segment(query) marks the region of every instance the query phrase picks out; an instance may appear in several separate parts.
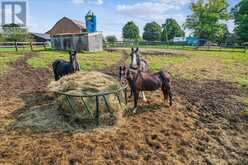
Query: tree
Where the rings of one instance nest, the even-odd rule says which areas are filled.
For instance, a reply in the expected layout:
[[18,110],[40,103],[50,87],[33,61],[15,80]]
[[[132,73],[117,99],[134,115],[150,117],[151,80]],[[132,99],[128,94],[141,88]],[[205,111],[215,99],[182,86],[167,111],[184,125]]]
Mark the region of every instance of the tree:
[[21,27],[17,24],[13,24],[14,23],[10,24],[5,24],[3,27],[3,34],[2,34],[6,41],[15,42],[19,42],[32,41],[32,38],[30,34],[27,30],[27,29]]
[[236,26],[234,30],[237,35],[239,38],[240,42],[245,43],[243,42],[248,42],[248,10],[248,0],[241,0],[235,7],[234,6],[233,13],[235,24]]
[[231,35],[226,24],[220,24],[220,27],[216,34],[216,37],[213,41],[219,44],[223,44],[226,43],[227,38]]
[[198,0],[194,3],[193,1],[191,4],[192,15],[188,16],[186,20],[185,27],[193,31],[194,35],[197,37],[201,39],[206,39],[211,41],[215,41],[218,36],[218,32],[219,34],[222,29],[223,31],[223,24],[219,22],[221,22],[229,19],[228,6],[227,0],[208,0],[207,2],[204,0]]
[[225,42],[225,46],[239,46],[240,45],[239,41],[240,43],[239,38],[236,34],[237,33],[229,33],[229,35],[227,35]]
[[2,34],[0,32],[0,42],[4,42],[5,39],[4,38]]
[[113,36],[107,36],[106,39],[107,42],[112,43],[117,42],[117,40],[116,36],[112,35]]
[[181,29],[180,25],[177,23],[175,19],[171,18],[170,18],[165,21],[165,24],[162,25],[162,31],[161,40],[164,41],[172,40],[175,37],[183,37],[185,36],[185,32]]
[[126,40],[135,40],[135,41],[139,40],[140,36],[139,38],[139,29],[137,25],[132,21],[129,22],[123,27],[122,32],[123,38]]
[[155,22],[150,22],[152,23],[147,23],[144,28],[143,39],[147,41],[160,41],[161,39],[161,32],[162,30],[160,25]]

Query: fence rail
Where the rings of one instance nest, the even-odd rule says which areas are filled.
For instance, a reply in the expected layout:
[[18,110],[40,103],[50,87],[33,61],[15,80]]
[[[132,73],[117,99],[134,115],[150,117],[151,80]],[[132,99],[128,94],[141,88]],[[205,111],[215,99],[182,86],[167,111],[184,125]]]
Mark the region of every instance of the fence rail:
[[30,48],[31,52],[32,51],[34,50],[34,46],[42,46],[46,51],[48,44],[47,42],[0,42],[0,48],[15,48],[16,52],[17,50],[18,52],[19,48]]
[[135,47],[135,46],[147,48],[152,47],[150,48],[155,48],[174,49],[185,50],[212,51],[230,51],[247,52],[247,43],[245,46],[245,44],[240,46],[236,45],[226,45],[228,44],[212,45],[196,46],[188,45],[186,44],[181,42],[177,43],[170,43],[158,41],[149,42],[145,41],[136,42],[134,41],[118,41],[116,42],[104,42],[104,47],[107,48],[127,47]]

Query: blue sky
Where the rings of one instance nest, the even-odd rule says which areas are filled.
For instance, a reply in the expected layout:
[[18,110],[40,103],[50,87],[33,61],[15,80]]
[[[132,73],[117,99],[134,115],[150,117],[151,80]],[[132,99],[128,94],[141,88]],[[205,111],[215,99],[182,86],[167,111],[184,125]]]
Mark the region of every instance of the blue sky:
[[[144,0],[146,1],[138,0],[28,0],[29,7],[28,20],[28,27],[30,31],[35,32],[39,32],[43,33],[47,31],[60,19],[64,16],[71,18],[82,20],[84,21],[84,17],[90,8],[97,16],[97,30],[103,32],[105,36],[108,35],[115,35],[119,38],[121,38],[121,30],[123,26],[126,22],[131,20],[135,22],[139,27],[142,33],[145,23],[152,21],[155,21],[161,24],[166,20],[164,19],[172,17],[176,19],[181,25],[184,23],[186,16],[190,14],[189,4],[192,0]],[[239,2],[239,0],[229,0],[230,6],[233,6]],[[231,31],[234,25],[231,20],[228,24]]]

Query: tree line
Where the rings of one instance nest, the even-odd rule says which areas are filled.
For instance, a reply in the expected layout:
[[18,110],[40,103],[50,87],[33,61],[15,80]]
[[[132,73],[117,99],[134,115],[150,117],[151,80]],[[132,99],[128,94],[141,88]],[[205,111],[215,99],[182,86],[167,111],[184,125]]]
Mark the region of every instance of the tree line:
[[2,33],[0,33],[0,42],[29,42],[33,40],[31,33],[29,33],[27,29],[22,27],[21,26],[17,24],[11,23],[12,24],[7,24],[3,25],[2,29]]
[[[192,14],[187,16],[186,20],[182,27],[178,24],[176,20],[172,18],[166,19],[165,23],[162,26],[155,22],[151,22],[147,23],[144,27],[144,31],[141,38],[139,27],[132,21],[127,22],[122,29],[122,36],[125,41],[139,41],[143,40],[148,41],[169,41],[176,37],[184,37],[185,35],[184,30],[188,29],[188,30],[192,31],[192,35],[200,39],[204,39],[215,43],[222,44],[235,44],[240,45],[248,42],[248,0],[241,0],[236,6],[232,7],[231,11],[228,10],[229,6],[227,0],[198,0],[191,3],[190,6]],[[235,26],[234,32],[232,33],[229,32],[228,27],[226,23],[229,20],[234,20]],[[115,36],[109,36],[105,39],[112,42],[117,40]]]

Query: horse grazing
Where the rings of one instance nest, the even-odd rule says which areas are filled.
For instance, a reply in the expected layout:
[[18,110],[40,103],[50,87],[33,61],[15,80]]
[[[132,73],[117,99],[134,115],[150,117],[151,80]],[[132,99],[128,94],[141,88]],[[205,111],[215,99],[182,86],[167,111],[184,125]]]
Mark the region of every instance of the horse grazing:
[[163,93],[164,97],[164,101],[167,99],[169,99],[169,105],[172,106],[172,98],[171,83],[171,79],[169,74],[163,71],[161,71],[154,73],[150,74],[152,73],[141,72],[139,69],[137,72],[131,71],[133,70],[126,69],[125,74],[123,74],[123,69],[122,71],[121,78],[122,80],[126,79],[128,83],[129,81],[130,83],[131,89],[134,93],[134,111],[136,111],[139,97],[140,92],[143,91],[155,91],[159,89],[161,89]]
[[64,61],[66,60],[59,59],[54,61],[52,65],[53,66],[53,70],[55,79],[55,81],[57,81],[62,77],[69,74],[75,73],[75,72],[80,70],[80,67],[76,57],[77,52],[75,51],[71,51],[69,52],[70,58],[70,62]]

